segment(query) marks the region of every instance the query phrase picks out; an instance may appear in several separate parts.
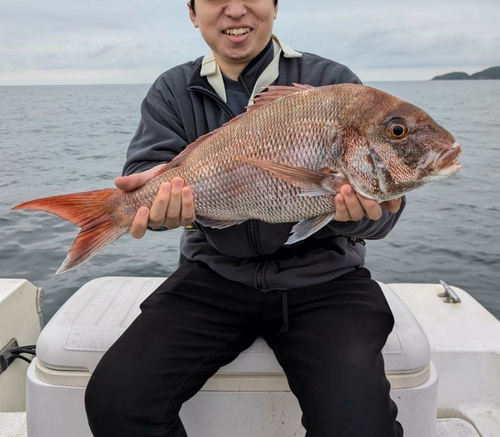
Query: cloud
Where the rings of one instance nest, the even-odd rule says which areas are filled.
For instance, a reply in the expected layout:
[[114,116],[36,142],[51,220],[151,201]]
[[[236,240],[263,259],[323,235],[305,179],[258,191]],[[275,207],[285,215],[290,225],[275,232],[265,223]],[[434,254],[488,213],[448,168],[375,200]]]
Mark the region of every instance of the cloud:
[[[85,2],[53,0],[49,3],[31,0],[0,5],[0,84],[19,83],[40,83],[41,76],[46,83],[85,83],[90,80],[99,82],[99,70],[102,75],[102,84],[114,79],[117,83],[138,81],[149,83],[164,70],[204,54],[206,47],[199,33],[190,22],[185,1],[157,0],[89,0]],[[279,12],[274,31],[290,45],[299,50],[314,52],[341,62],[366,75],[368,80],[376,79],[375,71],[391,72],[397,78],[427,78],[431,72],[444,72],[465,67],[470,72],[500,64],[500,37],[496,20],[500,12],[499,0],[450,0],[413,2],[353,0],[347,4],[325,0],[305,3],[301,0],[284,0],[279,3]]]
[[444,67],[469,65],[473,67],[483,65],[500,64],[500,39],[498,29],[497,18],[500,11],[500,2],[490,1],[477,2],[469,1],[444,1],[438,2],[426,0],[416,3],[385,1],[381,2],[353,1],[348,7],[336,8],[333,2],[325,10],[317,3],[302,16],[303,23],[315,23],[311,30],[304,35],[297,31],[294,17],[297,13],[297,7],[284,11],[280,25],[285,33],[290,35],[295,46],[311,46],[326,56],[341,60],[349,65],[365,68],[393,68]]

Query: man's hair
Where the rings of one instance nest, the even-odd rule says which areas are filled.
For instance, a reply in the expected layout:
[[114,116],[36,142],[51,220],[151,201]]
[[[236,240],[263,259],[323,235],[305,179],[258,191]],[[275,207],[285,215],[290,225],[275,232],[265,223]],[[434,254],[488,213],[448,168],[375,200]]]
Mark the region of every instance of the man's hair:
[[[195,0],[190,0],[190,4],[191,8],[193,11],[194,13],[195,11]],[[277,7],[278,0],[274,0],[275,7],[276,5]]]

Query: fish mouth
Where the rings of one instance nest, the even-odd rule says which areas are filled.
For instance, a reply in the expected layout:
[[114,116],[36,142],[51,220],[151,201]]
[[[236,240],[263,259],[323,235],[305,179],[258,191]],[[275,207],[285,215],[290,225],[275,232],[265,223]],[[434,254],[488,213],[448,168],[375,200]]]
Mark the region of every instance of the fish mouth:
[[458,160],[459,155],[461,154],[462,150],[461,146],[456,142],[450,148],[442,152],[436,157],[434,157],[426,162],[421,168],[428,169],[430,174],[440,176],[450,176],[454,174],[460,170],[461,166],[460,162]]

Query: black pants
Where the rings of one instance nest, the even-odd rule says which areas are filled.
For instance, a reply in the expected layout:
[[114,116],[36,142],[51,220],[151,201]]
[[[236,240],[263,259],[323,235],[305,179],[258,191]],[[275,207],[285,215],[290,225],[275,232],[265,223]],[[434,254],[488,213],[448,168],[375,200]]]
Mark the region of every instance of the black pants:
[[[259,336],[263,337],[272,349],[285,372],[291,389],[298,399],[303,413],[303,423],[309,437],[399,437],[403,435],[402,427],[396,421],[397,408],[389,396],[390,387],[385,375],[381,350],[393,326],[394,320],[381,289],[364,268],[325,284],[288,291],[285,302],[282,292],[262,292],[224,279],[202,264],[186,262],[141,305],[142,313],[101,359],[87,387],[85,403],[90,426],[95,437],[187,436],[178,414],[183,403],[196,394],[208,379],[222,366],[232,361]],[[289,320],[286,332],[282,328],[287,316]]]

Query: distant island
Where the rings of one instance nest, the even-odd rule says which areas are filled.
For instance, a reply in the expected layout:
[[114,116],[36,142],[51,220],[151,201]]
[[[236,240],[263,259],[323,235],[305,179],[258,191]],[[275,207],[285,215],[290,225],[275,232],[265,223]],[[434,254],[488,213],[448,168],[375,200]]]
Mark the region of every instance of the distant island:
[[436,76],[431,80],[491,80],[500,79],[500,66],[496,66],[487,69],[470,75],[464,72],[453,72],[438,76]]

